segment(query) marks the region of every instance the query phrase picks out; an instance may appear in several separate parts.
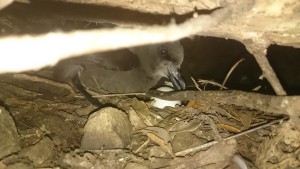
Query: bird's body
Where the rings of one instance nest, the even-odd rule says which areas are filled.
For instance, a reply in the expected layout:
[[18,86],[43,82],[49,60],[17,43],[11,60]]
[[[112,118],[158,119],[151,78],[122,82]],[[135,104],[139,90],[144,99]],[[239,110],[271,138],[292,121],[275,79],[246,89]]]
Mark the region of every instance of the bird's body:
[[[65,82],[72,82],[79,90],[84,86],[88,87],[88,88],[97,92],[117,93],[140,92],[145,91],[156,85],[162,77],[170,77],[175,87],[183,88],[185,87],[180,75],[177,71],[180,67],[183,60],[183,48],[180,42],[173,42],[171,43],[152,45],[120,50],[111,52],[100,53],[87,56],[78,57],[64,60],[58,63],[54,68],[54,76],[58,81]],[[74,84],[75,83],[82,83],[80,84]]]

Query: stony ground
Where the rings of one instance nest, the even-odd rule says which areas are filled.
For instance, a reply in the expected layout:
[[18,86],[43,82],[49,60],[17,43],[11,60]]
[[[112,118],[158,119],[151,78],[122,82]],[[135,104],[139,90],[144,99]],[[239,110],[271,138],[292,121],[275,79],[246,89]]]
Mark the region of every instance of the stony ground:
[[[77,95],[69,86],[31,75],[19,74],[2,76],[0,84],[2,106],[0,117],[1,125],[0,168],[127,168],[176,168],[180,167],[191,168],[225,168],[229,165],[236,165],[234,161],[243,161],[250,168],[268,168],[272,166],[278,166],[278,168],[285,168],[290,165],[299,166],[299,162],[296,157],[299,145],[297,139],[300,133],[296,130],[290,130],[287,122],[278,123],[282,117],[246,108],[234,106],[220,106],[198,101],[190,101],[184,105],[173,108],[158,109],[151,105],[151,100],[144,96],[103,96],[100,100],[106,103],[111,103],[112,107],[107,107],[97,110],[82,98]],[[271,122],[276,123],[271,127],[260,127]],[[243,133],[254,128],[253,132]],[[288,138],[284,133],[289,132]]]

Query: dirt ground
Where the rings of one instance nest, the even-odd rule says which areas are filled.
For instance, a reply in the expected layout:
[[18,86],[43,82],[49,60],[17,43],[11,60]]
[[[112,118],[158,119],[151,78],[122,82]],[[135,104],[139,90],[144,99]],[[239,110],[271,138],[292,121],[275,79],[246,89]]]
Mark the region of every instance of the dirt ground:
[[[222,168],[227,167],[233,157],[237,154],[243,158],[249,168],[255,168],[255,163],[261,163],[256,160],[264,157],[261,151],[271,145],[264,143],[273,135],[278,135],[271,130],[277,126],[262,128],[256,131],[231,138],[233,136],[243,131],[275,121],[284,117],[262,113],[263,112],[235,106],[228,106],[208,105],[204,102],[198,101],[191,101],[185,106],[161,109],[155,108],[142,97],[128,97],[122,96],[104,97],[102,102],[111,103],[116,107],[105,108],[95,111],[91,116],[94,107],[74,93],[69,91],[70,86],[36,77],[23,74],[6,75],[1,77],[1,99],[5,105],[2,109],[2,129],[4,133],[9,133],[2,140],[3,149],[9,149],[11,154],[2,154],[2,164],[9,167],[34,168],[48,167],[77,168],[134,168],[138,167],[145,168],[176,168],[181,165],[190,168],[200,167],[209,168]],[[284,149],[291,149],[290,145],[281,143]]]

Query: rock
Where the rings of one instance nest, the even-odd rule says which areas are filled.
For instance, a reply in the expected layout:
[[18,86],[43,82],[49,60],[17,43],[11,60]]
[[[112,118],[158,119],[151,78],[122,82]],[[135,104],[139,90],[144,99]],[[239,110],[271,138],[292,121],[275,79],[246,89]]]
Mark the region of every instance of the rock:
[[124,169],[149,169],[149,168],[141,164],[135,163],[128,163],[125,167]]
[[63,168],[68,168],[85,169],[89,169],[94,168],[94,164],[96,160],[97,155],[97,153],[95,157],[95,155],[89,152],[81,153],[77,149],[75,150],[70,152],[64,155],[63,162]]
[[18,151],[20,149],[19,144],[19,136],[13,119],[7,111],[2,107],[0,107],[0,150],[0,159],[3,157]]
[[44,137],[44,138],[34,145],[27,147],[21,150],[21,151],[19,154],[20,157],[26,157],[30,159],[33,163],[35,167],[39,166],[37,167],[47,166],[47,164],[46,163],[51,161],[53,159],[55,152],[55,148],[53,143],[50,138],[46,137]]
[[104,108],[92,114],[85,125],[84,130],[84,135],[81,142],[81,149],[87,149],[92,150],[103,149],[125,148],[129,144],[131,140],[130,135],[131,137],[132,126],[126,114],[122,111],[115,108],[107,107],[109,108]]
[[12,164],[6,167],[6,169],[34,169],[34,167],[32,165],[19,162]]

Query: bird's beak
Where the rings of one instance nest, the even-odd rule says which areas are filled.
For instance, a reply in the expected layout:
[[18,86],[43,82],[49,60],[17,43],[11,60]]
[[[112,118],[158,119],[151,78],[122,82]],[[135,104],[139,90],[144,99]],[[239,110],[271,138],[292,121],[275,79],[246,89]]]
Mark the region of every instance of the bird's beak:
[[173,85],[176,90],[184,90],[186,87],[185,83],[181,76],[181,75],[178,70],[173,68],[174,69],[170,68],[168,70],[168,74],[167,76],[171,81]]

